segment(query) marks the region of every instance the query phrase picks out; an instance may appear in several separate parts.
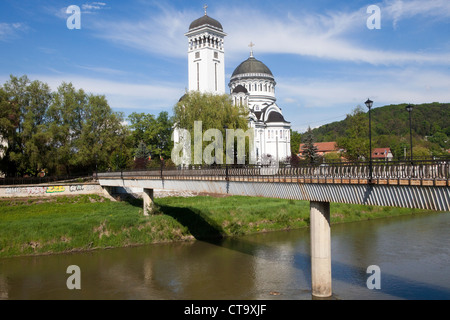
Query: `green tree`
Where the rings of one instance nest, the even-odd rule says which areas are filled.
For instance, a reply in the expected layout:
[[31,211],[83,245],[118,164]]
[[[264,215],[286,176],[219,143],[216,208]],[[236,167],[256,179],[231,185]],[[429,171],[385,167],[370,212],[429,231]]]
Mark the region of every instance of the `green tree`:
[[153,127],[156,126],[156,120],[153,114],[139,113],[133,112],[128,116],[128,120],[130,123],[129,127],[131,131],[131,134],[133,142],[133,147],[137,149],[139,145],[143,140],[147,146],[149,144],[145,138],[151,137],[151,132]]
[[430,158],[431,154],[431,153],[429,149],[421,146],[416,146],[418,147],[413,147],[413,157],[417,159],[417,158],[422,159]]
[[309,126],[307,132],[303,135],[302,139],[303,145],[302,147],[303,151],[303,155],[307,162],[311,164],[315,164],[318,163],[319,159],[319,155],[317,153],[318,149],[316,145],[315,144],[314,137],[312,131],[310,127]]
[[171,138],[173,127],[173,120],[166,111],[160,112],[156,119],[153,114],[137,113],[132,113],[128,118],[130,125],[134,148],[138,148],[140,143],[143,141],[147,147],[153,159],[159,158],[170,159],[171,151],[173,145]]
[[433,136],[428,139],[431,142],[438,144],[441,148],[445,149],[449,149],[450,147],[450,140],[448,136],[443,132],[442,131],[438,131],[434,133]]
[[324,155],[324,158],[327,163],[334,162],[339,162],[341,159],[340,153],[338,152],[331,152]]
[[141,141],[135,151],[134,158],[134,168],[137,169],[142,169],[146,168],[149,160],[150,153],[144,141]]
[[85,117],[79,139],[76,142],[76,146],[77,152],[75,157],[76,163],[84,168],[92,168],[97,160],[102,166],[108,163],[111,165],[116,160],[115,154],[119,153],[121,161],[120,163],[121,169],[127,168],[132,160],[133,151],[131,147],[131,139],[129,139],[130,133],[126,125],[123,124],[123,113],[113,112],[104,95],[94,95],[90,94],[88,97],[88,102],[85,109]]
[[[53,101],[48,109],[47,114],[49,120],[48,129],[52,136],[51,143],[54,174],[69,174],[72,168],[78,166],[76,154],[78,150],[77,146],[77,142],[80,138],[85,121],[86,115],[86,110],[88,102],[88,96],[82,89],[76,90],[72,84],[63,82],[53,94]],[[97,141],[93,148],[97,149],[101,141]],[[94,154],[98,156],[98,152],[94,151]]]
[[52,97],[50,89],[48,85],[39,81],[30,81],[26,75],[19,78],[11,75],[10,80],[5,83],[3,89],[1,107],[1,133],[3,138],[8,144],[3,163],[8,165],[5,171],[10,175],[21,174],[36,174],[40,169],[44,168],[49,157],[49,149],[48,142],[50,135],[45,130],[47,122],[46,115],[46,111],[51,101]]
[[293,154],[297,155],[299,152],[300,145],[302,140],[302,135],[296,131],[293,131],[291,128],[291,140],[290,138],[291,146],[291,154]]
[[347,115],[346,121],[348,125],[348,129],[346,131],[345,136],[337,139],[337,143],[338,147],[345,150],[344,155],[348,160],[353,161],[369,158],[369,144],[368,119],[367,115],[359,105],[353,110],[352,114]]
[[115,154],[120,154],[121,159],[125,162],[122,167],[133,157],[130,147],[129,131],[123,123],[123,117],[121,113],[113,112],[104,96],[85,93],[82,89],[76,90],[71,83],[62,83],[53,95],[53,102],[47,112],[49,121],[48,129],[51,134],[52,153],[55,164],[55,172],[70,174],[78,172],[87,172],[97,170],[103,170],[113,167],[112,163],[116,160]]
[[[242,129],[244,132],[248,130],[248,108],[245,106],[234,106],[229,95],[218,95],[207,93],[193,92],[189,92],[174,106],[174,122],[178,128],[186,129],[190,132],[191,138],[191,148],[194,149],[194,124],[197,120],[202,122],[202,134],[209,129],[217,129],[221,131],[224,140],[226,136],[226,129]],[[246,159],[249,159],[248,154],[248,149],[249,143],[246,143]],[[202,151],[208,142],[202,142]],[[234,150],[236,150],[237,145],[235,140],[235,144]],[[226,156],[226,149],[222,155]],[[225,141],[223,144],[225,150]]]

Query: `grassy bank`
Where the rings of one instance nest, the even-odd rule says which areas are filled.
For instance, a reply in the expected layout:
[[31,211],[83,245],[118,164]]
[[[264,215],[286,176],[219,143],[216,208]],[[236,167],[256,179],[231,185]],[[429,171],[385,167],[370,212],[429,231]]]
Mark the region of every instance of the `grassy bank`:
[[[142,216],[142,201],[138,200],[127,202],[113,202],[103,197],[95,195],[84,195],[73,197],[58,197],[42,199],[0,200],[0,257],[90,250],[97,248],[120,247],[172,241],[181,241],[248,234],[253,233],[302,228],[309,226],[309,202],[277,199],[242,197],[223,197],[163,198],[154,200],[158,207],[156,214],[149,217]],[[331,204],[331,223],[338,223],[425,212],[420,210],[355,205]]]

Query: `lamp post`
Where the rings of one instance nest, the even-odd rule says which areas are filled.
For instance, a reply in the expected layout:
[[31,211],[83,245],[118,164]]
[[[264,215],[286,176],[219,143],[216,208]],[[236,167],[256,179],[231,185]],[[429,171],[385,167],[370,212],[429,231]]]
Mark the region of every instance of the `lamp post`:
[[[228,174],[228,165],[227,161],[228,153],[227,155],[228,150],[226,150],[225,159],[225,171],[226,181],[230,180],[229,179]],[[226,126],[225,124],[223,127],[225,135],[226,138],[226,131],[228,128],[227,124]]]
[[373,105],[373,100],[372,102],[369,98],[365,103],[367,107],[369,110],[369,149],[370,147],[369,154],[369,183],[372,183],[373,170],[372,165],[372,150],[371,131],[371,109]]
[[405,109],[407,110],[409,114],[409,118],[410,134],[410,159],[412,165],[413,163],[413,153],[412,136],[412,127],[411,116],[413,108],[413,106],[411,105],[407,105]]

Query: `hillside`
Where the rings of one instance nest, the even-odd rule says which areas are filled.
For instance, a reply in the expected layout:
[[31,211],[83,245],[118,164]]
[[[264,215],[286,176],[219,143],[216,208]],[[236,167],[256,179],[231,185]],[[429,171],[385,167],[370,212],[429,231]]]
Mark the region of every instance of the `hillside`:
[[[412,128],[414,152],[420,156],[448,154],[447,150],[450,149],[450,103],[435,103],[415,105],[412,114]],[[409,113],[405,110],[406,104],[390,105],[372,109],[372,140],[373,148],[381,148],[390,147],[394,154],[394,157],[399,158],[403,157],[405,149],[409,150]],[[348,130],[355,118],[349,114],[344,120],[327,124],[312,130],[316,142],[336,141],[349,136]],[[365,116],[368,124],[368,110],[364,107]]]

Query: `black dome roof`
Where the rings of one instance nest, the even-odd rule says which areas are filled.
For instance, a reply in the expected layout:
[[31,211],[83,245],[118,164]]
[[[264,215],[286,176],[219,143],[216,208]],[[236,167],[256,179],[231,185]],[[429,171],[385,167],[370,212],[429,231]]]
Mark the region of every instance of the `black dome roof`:
[[240,85],[238,85],[233,91],[233,93],[248,93],[248,91],[244,86]]
[[190,24],[189,30],[191,30],[200,27],[204,25],[209,25],[216,28],[221,30],[222,31],[223,31],[223,27],[222,27],[221,23],[216,20],[212,18],[207,15],[205,15],[200,18],[194,21]]
[[235,70],[232,75],[232,77],[236,76],[240,74],[247,74],[252,73],[265,74],[269,75],[273,77],[273,75],[269,68],[263,63],[253,57],[249,57],[246,61],[242,62]]
[[266,122],[282,122],[286,123],[288,121],[286,121],[281,113],[274,111],[273,111],[269,113],[268,118]]

